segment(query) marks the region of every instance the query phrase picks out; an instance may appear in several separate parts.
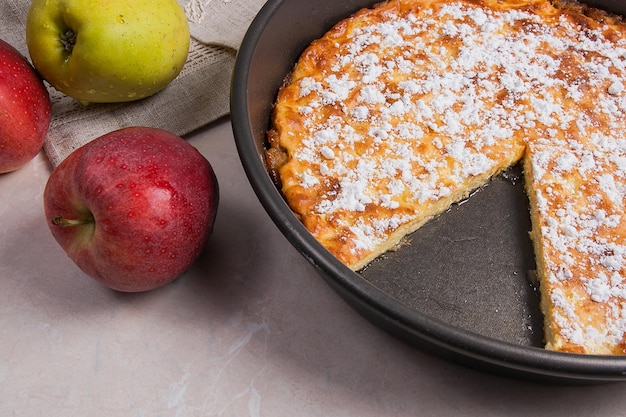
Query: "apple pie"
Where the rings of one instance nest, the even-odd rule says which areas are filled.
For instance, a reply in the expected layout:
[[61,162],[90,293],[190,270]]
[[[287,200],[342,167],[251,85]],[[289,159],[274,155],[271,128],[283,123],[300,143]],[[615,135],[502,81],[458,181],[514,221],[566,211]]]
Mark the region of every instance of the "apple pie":
[[290,207],[320,243],[352,270],[360,270],[386,251],[394,249],[405,237],[510,166],[522,161],[531,215],[533,240],[540,286],[546,349],[593,354],[626,354],[626,219],[623,215],[626,195],[626,25],[620,17],[571,1],[525,0],[390,0],[362,10],[340,22],[305,50],[277,94],[265,160]]

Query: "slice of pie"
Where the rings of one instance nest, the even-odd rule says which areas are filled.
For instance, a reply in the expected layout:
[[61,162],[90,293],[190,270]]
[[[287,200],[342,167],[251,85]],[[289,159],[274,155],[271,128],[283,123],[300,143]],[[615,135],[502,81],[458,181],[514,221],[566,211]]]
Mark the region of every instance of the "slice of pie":
[[601,354],[626,354],[626,219],[623,214],[626,201],[626,25],[616,16],[570,1],[522,0],[392,0],[361,11],[339,23],[307,48],[280,89],[275,107],[266,160],[290,207],[314,236],[341,261],[354,270],[362,269],[378,256],[400,244],[403,238],[505,169],[523,159],[533,227],[531,235],[534,243],[545,322],[546,348],[562,351]]

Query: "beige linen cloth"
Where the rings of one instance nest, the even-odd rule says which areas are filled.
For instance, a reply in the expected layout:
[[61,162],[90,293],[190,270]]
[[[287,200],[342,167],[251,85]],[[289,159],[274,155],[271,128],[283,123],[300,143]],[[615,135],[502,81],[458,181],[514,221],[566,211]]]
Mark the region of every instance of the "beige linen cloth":
[[[48,86],[52,103],[52,118],[49,132],[44,145],[44,150],[54,168],[74,150],[86,143],[106,133],[126,126],[148,126],[166,129],[181,136],[228,114],[230,85],[236,52],[252,20],[266,0],[178,0],[188,18],[192,36],[188,59],[179,76],[165,89],[153,96],[136,102],[113,104],[93,104],[86,106]],[[30,0],[0,0],[0,38],[13,46],[28,58],[25,36],[25,22]]]

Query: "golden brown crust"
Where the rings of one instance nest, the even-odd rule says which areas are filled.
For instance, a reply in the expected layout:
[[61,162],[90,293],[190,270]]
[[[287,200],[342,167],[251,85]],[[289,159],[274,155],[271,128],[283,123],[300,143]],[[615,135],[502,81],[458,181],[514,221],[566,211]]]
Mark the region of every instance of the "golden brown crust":
[[524,158],[533,220],[533,232],[546,324],[547,346],[552,349],[585,353],[623,353],[626,324],[626,241],[626,221],[621,218],[626,190],[626,143],[622,137],[625,127],[626,27],[619,18],[572,1],[518,0],[392,0],[358,12],[342,21],[305,50],[277,97],[267,158],[289,204],[310,232],[331,252],[352,269],[359,270],[382,253],[395,247],[401,239],[509,166]]

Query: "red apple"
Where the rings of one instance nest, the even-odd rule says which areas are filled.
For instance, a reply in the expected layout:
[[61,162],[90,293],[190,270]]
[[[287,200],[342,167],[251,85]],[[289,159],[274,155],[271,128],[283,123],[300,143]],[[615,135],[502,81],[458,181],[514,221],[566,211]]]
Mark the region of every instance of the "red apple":
[[34,158],[41,149],[49,128],[51,103],[48,92],[39,76],[25,57],[9,44],[0,39],[0,174],[16,170]]
[[213,227],[219,200],[218,183],[210,163],[190,144],[172,133],[159,129],[143,127],[131,127],[108,133],[74,151],[52,172],[44,191],[44,209],[53,235],[69,256],[87,275],[113,289],[126,292],[138,292],[153,289],[173,280],[189,268],[199,255]]

